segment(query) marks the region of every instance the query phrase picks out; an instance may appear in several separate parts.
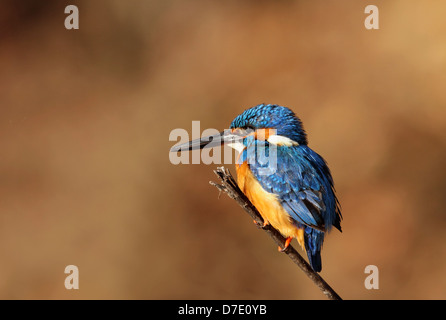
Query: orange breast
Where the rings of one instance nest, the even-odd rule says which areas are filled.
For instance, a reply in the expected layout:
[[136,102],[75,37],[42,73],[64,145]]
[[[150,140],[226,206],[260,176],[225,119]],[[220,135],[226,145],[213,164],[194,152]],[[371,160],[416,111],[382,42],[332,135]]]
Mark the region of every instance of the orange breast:
[[303,229],[297,228],[292,222],[290,217],[281,205],[276,195],[265,191],[252,173],[246,161],[240,165],[236,167],[238,184],[240,188],[252,203],[258,210],[264,220],[271,224],[275,228],[285,237],[295,237],[298,241],[300,245],[304,248],[304,234]]

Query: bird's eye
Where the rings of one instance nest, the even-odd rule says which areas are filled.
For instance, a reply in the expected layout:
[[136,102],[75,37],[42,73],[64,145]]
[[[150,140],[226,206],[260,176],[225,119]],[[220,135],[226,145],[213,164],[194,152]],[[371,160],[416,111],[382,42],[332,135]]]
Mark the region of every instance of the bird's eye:
[[251,125],[247,125],[245,126],[241,129],[249,130],[253,130],[254,132],[255,128],[255,127]]

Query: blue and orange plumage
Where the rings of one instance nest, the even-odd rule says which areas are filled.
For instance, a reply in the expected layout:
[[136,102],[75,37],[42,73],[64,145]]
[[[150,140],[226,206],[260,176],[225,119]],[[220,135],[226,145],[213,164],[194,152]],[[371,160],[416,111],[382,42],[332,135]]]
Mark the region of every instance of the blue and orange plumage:
[[318,273],[322,270],[321,251],[325,235],[333,226],[341,231],[341,212],[339,203],[335,194],[333,179],[325,160],[308,146],[307,136],[300,120],[291,110],[285,107],[271,104],[262,104],[246,110],[235,118],[230,125],[231,130],[209,137],[194,140],[171,148],[173,152],[213,147],[226,143],[240,152],[236,166],[239,187],[256,207],[266,223],[269,223],[286,237],[285,249],[294,237],[307,253],[311,267]]
[[[292,238],[296,238],[300,245],[306,250],[310,264],[315,271],[321,271],[322,266],[320,254],[325,235],[333,226],[341,231],[340,222],[342,218],[339,203],[336,197],[331,173],[324,159],[309,147],[306,135],[301,122],[290,109],[278,105],[262,104],[247,110],[233,120],[231,124],[231,130],[243,130],[252,129],[258,131],[264,129],[273,129],[276,139],[269,141],[267,133],[262,140],[256,139],[256,135],[249,135],[243,139],[239,163],[236,166],[238,183],[240,188],[259,211],[266,223],[269,223],[287,238],[287,246]],[[277,158],[276,169],[270,175],[260,171],[270,165],[267,156],[268,151],[271,147],[271,141],[276,148]],[[257,149],[261,147],[267,150],[263,158],[256,152],[249,152],[250,148]]]

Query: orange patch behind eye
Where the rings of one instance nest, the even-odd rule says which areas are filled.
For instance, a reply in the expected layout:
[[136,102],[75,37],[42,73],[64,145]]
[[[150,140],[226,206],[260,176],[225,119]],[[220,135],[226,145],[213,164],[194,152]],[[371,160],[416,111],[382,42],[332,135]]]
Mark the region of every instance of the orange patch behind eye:
[[254,136],[256,140],[266,141],[269,137],[269,136],[277,134],[276,133],[276,129],[270,128],[262,128],[254,131],[253,133],[249,134],[249,136],[253,135]]
[[[245,137],[252,136],[257,140],[266,140],[272,135],[276,135],[276,132],[277,130],[273,128],[259,128],[261,129],[256,129],[256,130],[246,135]],[[231,131],[233,133],[241,133],[243,129],[239,128],[232,128]]]

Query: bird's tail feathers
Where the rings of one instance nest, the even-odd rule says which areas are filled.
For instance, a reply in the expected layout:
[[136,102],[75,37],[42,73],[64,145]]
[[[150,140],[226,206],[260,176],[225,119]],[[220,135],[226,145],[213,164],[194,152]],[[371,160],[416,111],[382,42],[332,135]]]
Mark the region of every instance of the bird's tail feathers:
[[324,238],[324,232],[314,229],[310,227],[306,227],[304,235],[305,244],[305,248],[307,252],[309,262],[312,268],[316,272],[320,272],[322,268],[321,253],[322,246]]

